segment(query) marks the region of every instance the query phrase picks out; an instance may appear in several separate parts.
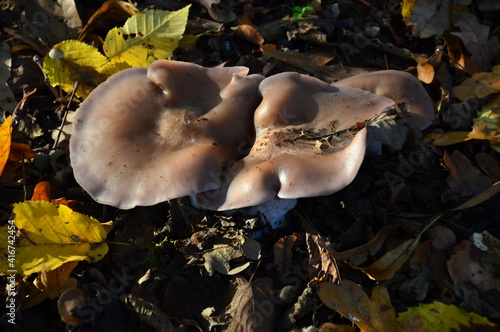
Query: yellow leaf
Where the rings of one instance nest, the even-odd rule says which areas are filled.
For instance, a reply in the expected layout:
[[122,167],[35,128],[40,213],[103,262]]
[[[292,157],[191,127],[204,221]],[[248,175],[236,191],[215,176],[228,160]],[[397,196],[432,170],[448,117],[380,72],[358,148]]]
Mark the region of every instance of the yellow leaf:
[[159,10],[148,10],[136,14],[128,19],[123,27],[118,28],[114,28],[108,32],[103,46],[104,52],[111,62],[125,62],[134,67],[148,66],[151,63],[156,60],[170,57],[176,47],[184,32],[187,20],[190,4],[182,9],[174,12],[170,12]]
[[438,133],[431,133],[426,136],[427,139],[432,140],[434,145],[443,146],[459,143],[474,139],[488,140],[492,148],[500,153],[500,94],[499,94],[483,107],[481,112],[479,112],[478,117],[473,120],[474,124],[471,132],[466,132],[462,131],[458,132]]
[[0,125],[0,175],[2,174],[6,163],[7,163],[10,152],[11,141],[12,127],[11,125],[12,121],[12,116],[8,116],[2,125]]
[[453,305],[449,305],[439,302],[435,302],[430,304],[421,304],[417,307],[408,308],[408,310],[399,314],[397,320],[403,327],[405,331],[430,331],[434,332],[461,331],[497,331],[497,325],[491,322],[486,318],[473,313],[468,313],[461,309]]
[[343,280],[341,284],[336,284],[328,282],[321,282],[318,286],[318,295],[322,302],[329,308],[335,310],[343,316],[351,320],[354,324],[358,326],[362,332],[376,332],[380,331],[393,332],[399,331],[400,327],[396,320],[396,314],[391,302],[387,289],[382,286],[377,286],[373,289],[371,299],[367,295],[359,285],[349,280]]
[[465,80],[458,86],[454,87],[452,91],[455,96],[456,97],[463,101],[466,101],[473,98],[481,98],[486,96],[490,94],[500,92],[500,65],[496,65],[491,72],[482,72],[474,74],[472,77]]
[[107,59],[96,48],[82,42],[75,40],[65,40],[55,45],[51,51],[45,56],[44,61],[43,69],[53,86],[59,85],[64,91],[71,91],[75,88],[75,83],[78,82],[78,87],[76,92],[76,96],[81,97],[86,97],[95,87],[106,79],[110,75],[124,68],[115,66],[107,63]]
[[21,235],[15,246],[15,264],[7,269],[6,248],[0,248],[0,272],[16,269],[18,273],[26,275],[41,271],[43,263],[48,271],[53,270],[67,262],[85,260],[92,262],[102,259],[108,250],[107,244],[103,242],[106,236],[105,230],[97,220],[74,211],[64,205],[57,205],[44,201],[28,201],[14,205],[15,224]]
[[415,238],[417,239],[409,239],[394,249],[388,252],[375,262],[366,268],[354,267],[356,269],[360,270],[366,274],[370,279],[380,281],[391,279],[394,275],[410,257],[414,251],[419,241],[420,237]]

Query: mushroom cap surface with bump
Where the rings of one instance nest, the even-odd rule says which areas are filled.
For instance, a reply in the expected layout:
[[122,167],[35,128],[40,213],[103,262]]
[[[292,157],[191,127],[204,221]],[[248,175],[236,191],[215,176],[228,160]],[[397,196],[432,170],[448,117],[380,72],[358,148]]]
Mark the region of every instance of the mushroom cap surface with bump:
[[[329,153],[319,153],[315,149],[315,141],[297,139],[301,132],[315,133],[340,131],[377,116],[385,109],[396,102],[392,98],[379,95],[354,79],[354,88],[348,84],[329,85],[317,79],[296,73],[289,72],[275,75],[265,79],[259,87],[263,100],[257,109],[254,118],[257,137],[253,147],[248,155],[228,170],[229,178],[224,187],[198,194],[197,201],[203,207],[216,210],[227,210],[257,205],[275,198],[295,198],[321,196],[334,193],[350,184],[355,177],[363,161],[367,144],[367,128],[354,132],[347,143],[338,142],[345,145],[336,149],[334,146]],[[421,127],[429,124],[434,115],[430,98],[428,103],[419,101],[412,104],[412,111],[418,115],[417,120]],[[409,95],[399,94],[397,102],[411,102],[405,99]],[[394,75],[395,83],[399,84],[400,76]],[[388,72],[385,77],[390,80],[392,73]],[[415,83],[404,76],[410,85]],[[374,75],[367,81],[372,84]],[[425,105],[417,105],[421,102]]]
[[206,68],[198,65],[176,61],[158,60],[147,68],[133,68],[119,72],[97,87],[81,105],[74,121],[74,130],[70,141],[71,161],[76,181],[98,202],[123,209],[154,204],[168,200],[220,187],[221,172],[228,161],[241,159],[254,140],[253,113],[261,99],[257,87],[263,77],[259,75],[248,75],[247,67],[228,67]]
[[317,79],[296,73],[288,72],[275,75],[265,79],[259,86],[263,99],[255,113],[254,120],[257,137],[250,154],[235,165],[231,180],[222,188],[199,194],[197,198],[200,205],[209,209],[224,210],[256,205],[275,198],[294,198],[318,196],[338,191],[348,185],[354,178],[363,160],[366,148],[366,129],[359,131],[345,148],[333,153],[322,155],[314,151],[314,141],[296,140],[301,130],[316,132],[323,130],[329,131],[335,121],[335,130],[342,130],[377,115],[384,109],[394,103],[391,99],[383,97],[358,89],[333,87]]

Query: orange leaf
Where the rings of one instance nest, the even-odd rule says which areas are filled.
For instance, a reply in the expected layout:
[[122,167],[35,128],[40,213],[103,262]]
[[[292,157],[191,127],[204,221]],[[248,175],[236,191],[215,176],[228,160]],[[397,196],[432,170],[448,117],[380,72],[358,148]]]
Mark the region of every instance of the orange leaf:
[[35,186],[34,191],[32,198],[33,201],[37,201],[41,200],[46,201],[50,201],[50,193],[51,189],[49,183],[45,181],[41,181],[43,182],[40,182]]
[[9,157],[11,142],[12,127],[11,126],[12,120],[12,116],[9,116],[1,126],[0,124],[0,176],[3,171]]
[[29,145],[21,143],[17,143],[13,142],[11,144],[11,148],[9,156],[9,161],[13,161],[15,162],[22,161],[25,159],[31,159],[35,157],[35,153],[32,150]]
[[57,199],[50,199],[51,188],[49,183],[45,181],[43,181],[38,183],[35,187],[33,195],[31,200],[34,201],[48,201],[54,204],[60,204],[65,205],[71,208],[73,208],[79,203],[75,200],[68,200],[64,197]]
[[244,13],[237,23],[238,28],[247,40],[257,45],[261,45],[264,43],[264,39],[262,35],[261,35],[246,13]]
[[391,303],[387,289],[382,286],[377,286],[372,290],[371,300],[359,285],[352,281],[348,280],[343,280],[341,284],[336,284],[328,282],[322,282],[318,284],[318,295],[322,302],[329,308],[335,310],[343,316],[351,320],[363,332],[375,332],[379,331],[396,332],[402,330],[396,320],[396,313],[394,308]]

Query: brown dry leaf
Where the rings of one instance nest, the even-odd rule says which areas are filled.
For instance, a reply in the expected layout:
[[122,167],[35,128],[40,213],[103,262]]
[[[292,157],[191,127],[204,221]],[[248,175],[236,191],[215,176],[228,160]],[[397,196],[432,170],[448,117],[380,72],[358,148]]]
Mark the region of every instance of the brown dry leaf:
[[244,8],[244,12],[240,19],[238,19],[237,24],[238,28],[246,39],[251,42],[257,45],[261,45],[264,43],[264,39],[255,26],[252,22],[247,12],[251,6],[250,4],[246,4]]
[[269,56],[297,68],[311,73],[318,78],[326,81],[330,81],[341,76],[345,76],[345,69],[338,66],[326,66],[327,63],[334,59],[330,52],[324,53],[320,51],[301,52],[287,51],[286,52],[277,50],[276,45],[272,44],[264,44],[259,47],[265,56]]
[[33,152],[30,146],[26,144],[12,142],[11,144],[11,148],[9,156],[9,161],[15,162],[19,162],[23,161],[27,159],[31,159],[35,157],[35,152]]
[[295,244],[297,240],[297,236],[292,234],[293,235],[288,235],[279,239],[275,244],[273,248],[274,264],[275,262],[277,272],[281,276],[286,271],[291,268],[292,264],[292,249]]
[[417,65],[418,79],[423,82],[427,84],[429,84],[434,80],[435,72],[433,65],[431,64],[429,59],[424,57],[419,56],[414,59],[417,61]]
[[475,157],[476,161],[476,162],[480,168],[486,175],[490,177],[491,180],[495,182],[500,181],[500,163],[497,161],[495,159],[492,155],[484,153],[480,152],[482,153],[477,153]]
[[409,265],[410,269],[416,270],[420,270],[427,262],[429,258],[431,247],[430,241],[422,241],[418,243],[418,244],[413,255],[411,257],[409,261]]
[[309,255],[309,264],[308,262],[309,275],[311,279],[321,275],[322,278],[326,278],[333,281],[338,279],[339,273],[335,259],[332,254],[333,250],[330,245],[326,243],[325,239],[319,234],[312,234],[306,233],[306,239]]
[[497,295],[500,288],[500,280],[497,276],[497,272],[500,267],[500,241],[487,234],[474,233],[470,240],[464,240],[454,248],[454,253],[447,262],[447,268],[454,285],[454,289],[455,293],[464,300],[467,309],[476,311],[480,314],[495,318],[500,318],[500,299]]
[[110,0],[103,3],[101,7],[94,12],[87,22],[85,26],[81,31],[78,37],[79,41],[87,40],[97,42],[96,46],[101,45],[102,47],[103,40],[96,35],[92,35],[92,33],[99,33],[103,35],[113,27],[117,26],[117,22],[125,22],[130,17],[136,14],[139,10],[134,6],[126,1]]
[[262,332],[273,331],[274,323],[276,315],[275,309],[275,305],[272,301],[273,293],[273,284],[271,278],[258,278],[249,283],[247,280],[240,276],[236,276],[232,281],[234,292],[231,302],[226,309],[224,314],[220,316],[230,315],[231,318],[229,324],[225,327],[224,331],[231,332],[246,332],[255,331]]
[[348,261],[350,264],[357,265],[361,264],[368,260],[368,258],[375,255],[379,251],[388,235],[399,226],[393,225],[394,226],[389,226],[382,229],[367,243],[363,245],[353,249],[338,253],[332,253],[332,255],[335,259]]
[[169,317],[162,312],[161,309],[152,303],[134,295],[130,294],[126,295],[125,294],[121,296],[121,300],[130,308],[136,312],[140,317],[142,321],[151,326],[157,331],[170,332],[176,332],[177,330],[170,321]]
[[450,171],[450,175],[447,177],[446,181],[451,191],[457,195],[464,196],[477,195],[492,185],[492,182],[490,178],[483,174],[470,162],[468,158],[456,149],[451,155],[445,152],[444,157],[444,161]]
[[322,302],[329,308],[335,310],[343,316],[349,319],[363,332],[376,332],[380,331],[391,332],[402,331],[396,320],[396,314],[395,310],[392,306],[388,292],[386,288],[382,286],[377,286],[372,290],[371,300],[366,294],[359,285],[349,280],[343,280],[341,284],[337,284],[328,282],[321,282],[318,286],[318,295]]
[[480,67],[469,58],[465,53],[468,53],[461,39],[457,36],[449,34],[445,38],[447,42],[447,50],[452,64],[456,70],[461,71],[465,71],[470,74],[478,73],[484,71]]
[[24,7],[24,17],[25,31],[30,31],[36,39],[41,40],[47,45],[53,45],[63,40],[75,38],[78,34],[78,30],[82,28],[82,22],[79,16],[74,0],[59,1],[53,0],[47,0],[43,1],[31,1]]
[[473,74],[472,77],[465,80],[458,86],[454,87],[452,90],[453,95],[462,101],[466,101],[473,98],[482,98],[491,94],[500,92],[500,64],[493,67],[492,72],[481,72]]
[[461,32],[452,32],[450,33],[461,38],[466,48],[471,54],[471,60],[478,64],[483,70],[488,70],[490,67],[490,61],[497,53],[499,49],[499,43],[496,37],[490,37],[490,27],[479,23],[475,15],[469,12],[463,11],[458,11],[453,15],[452,20],[453,25],[460,28]]
[[[451,6],[451,0],[420,0],[415,3],[413,8],[411,11],[411,16],[408,21],[408,26],[412,28],[413,33],[421,38],[427,38],[436,35],[442,35],[445,30],[447,30],[450,24],[449,19],[450,6]],[[408,0],[404,1],[408,3]]]
[[236,264],[236,266],[232,266],[231,261],[240,258],[244,255],[242,250],[231,245],[223,244],[217,244],[210,250],[203,254],[205,260],[204,265],[210,275],[213,275],[215,271],[227,275],[234,275],[239,273],[246,269],[251,263],[247,261],[245,262]]
[[353,266],[353,268],[360,270],[367,275],[370,279],[378,281],[388,280],[392,278],[394,275],[412,255],[419,241],[420,237],[415,238],[417,239],[409,239],[394,249],[388,252],[374,263],[365,268],[357,267]]
[[234,21],[237,17],[230,6],[220,0],[196,0],[194,1],[206,8],[210,16],[215,20],[219,22],[223,22],[225,23],[229,22]]
[[70,288],[73,288],[77,286],[77,279],[69,277],[74,268],[77,266],[78,262],[74,261],[65,263],[56,269],[51,271],[46,271],[44,267],[32,284],[29,286],[27,291],[26,300],[23,305],[23,310],[30,308],[42,302],[47,298],[52,299],[59,297],[63,292]]
[[355,328],[353,326],[347,325],[339,325],[331,323],[324,323],[320,326],[319,331],[320,332],[355,332]]

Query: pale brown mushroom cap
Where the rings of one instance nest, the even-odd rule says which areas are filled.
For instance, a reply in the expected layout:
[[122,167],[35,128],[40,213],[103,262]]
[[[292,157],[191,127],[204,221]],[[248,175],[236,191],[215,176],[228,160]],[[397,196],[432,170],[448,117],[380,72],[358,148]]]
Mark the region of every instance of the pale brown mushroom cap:
[[344,148],[334,152],[319,154],[313,148],[316,141],[297,139],[301,130],[331,132],[333,123],[337,131],[350,127],[378,115],[386,108],[394,104],[393,100],[355,88],[331,86],[314,78],[296,73],[281,73],[265,79],[259,87],[263,100],[256,111],[254,119],[257,137],[253,147],[248,156],[242,159],[233,169],[229,169],[231,179],[226,187],[199,194],[197,198],[200,205],[209,209],[226,210],[256,205],[275,198],[294,198],[318,196],[334,193],[348,185],[355,177],[364,158],[367,141],[367,129],[361,129]]
[[78,288],[70,288],[62,293],[58,300],[58,312],[63,322],[69,325],[74,326],[82,326],[85,322],[81,319],[74,315],[77,311],[78,306],[84,304],[85,300],[85,295],[84,291]]
[[418,79],[409,73],[393,70],[386,70],[367,73],[351,77],[332,84],[332,86],[341,87],[349,87],[362,89],[378,95],[390,98],[397,104],[404,102],[407,110],[420,129],[426,128],[433,122],[435,115],[433,104],[427,92]]
[[75,178],[84,189],[98,202],[125,209],[139,205],[144,206],[220,187],[221,172],[226,162],[241,158],[245,152],[241,142],[252,141],[254,136],[252,121],[253,112],[260,100],[257,87],[263,77],[259,75],[246,76],[248,69],[244,67],[216,68],[207,68],[192,64],[174,61],[160,60],[155,62],[148,68],[136,68],[125,70],[113,76],[96,88],[82,104],[75,119],[73,133],[70,143],[71,159]]

